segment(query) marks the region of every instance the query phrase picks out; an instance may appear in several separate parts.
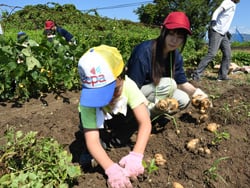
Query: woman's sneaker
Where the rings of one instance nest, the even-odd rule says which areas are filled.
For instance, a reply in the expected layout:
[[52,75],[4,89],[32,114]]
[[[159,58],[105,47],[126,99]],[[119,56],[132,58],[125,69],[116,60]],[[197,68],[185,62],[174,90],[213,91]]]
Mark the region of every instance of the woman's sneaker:
[[216,80],[220,82],[221,81],[227,81],[231,80],[231,79],[227,77],[228,78],[219,78]]

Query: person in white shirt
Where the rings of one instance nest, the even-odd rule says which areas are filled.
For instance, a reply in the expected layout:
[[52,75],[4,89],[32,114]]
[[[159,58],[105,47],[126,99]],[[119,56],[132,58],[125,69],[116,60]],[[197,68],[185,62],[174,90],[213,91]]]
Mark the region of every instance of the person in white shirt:
[[220,49],[222,52],[222,59],[217,79],[218,81],[229,80],[228,75],[231,56],[230,35],[228,31],[232,22],[236,9],[236,4],[240,2],[240,0],[223,0],[223,1],[217,9],[213,12],[212,19],[210,23],[209,32],[208,30],[209,43],[208,52],[206,56],[202,59],[197,68],[192,75],[192,79],[196,81],[199,81],[202,74],[205,69],[208,65],[213,59],[216,55],[217,51]]
[[3,30],[1,24],[0,25],[0,35],[3,35]]

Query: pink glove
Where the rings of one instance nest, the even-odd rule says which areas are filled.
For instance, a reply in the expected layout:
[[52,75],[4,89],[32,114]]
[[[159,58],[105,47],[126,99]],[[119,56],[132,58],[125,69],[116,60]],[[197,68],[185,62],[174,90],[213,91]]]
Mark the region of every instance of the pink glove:
[[116,163],[115,163],[107,169],[106,168],[105,172],[108,177],[108,184],[110,188],[122,188],[120,187],[127,188],[132,188],[132,185],[130,181],[127,173],[125,169],[121,167]]
[[121,159],[119,163],[121,166],[125,168],[128,173],[129,177],[134,177],[134,178],[138,176],[139,175],[144,173],[144,168],[142,164],[143,154],[138,153],[134,152],[130,152],[129,154]]

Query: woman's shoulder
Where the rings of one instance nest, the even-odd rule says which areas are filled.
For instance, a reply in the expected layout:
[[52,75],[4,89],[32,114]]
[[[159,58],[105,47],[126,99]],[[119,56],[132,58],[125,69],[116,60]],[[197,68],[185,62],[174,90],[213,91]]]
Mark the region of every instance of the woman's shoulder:
[[145,41],[144,41],[139,44],[134,48],[136,49],[140,49],[151,48],[153,41],[154,40],[147,40]]
[[154,40],[152,39],[148,39],[150,40],[146,40],[141,43],[142,44],[147,45],[151,45]]
[[[133,57],[138,57],[136,56],[143,58],[148,57],[149,54],[150,56],[151,54],[153,44],[153,40],[147,40],[145,41],[144,41],[134,47],[136,48],[133,49],[132,56]],[[147,53],[148,55],[146,55]]]

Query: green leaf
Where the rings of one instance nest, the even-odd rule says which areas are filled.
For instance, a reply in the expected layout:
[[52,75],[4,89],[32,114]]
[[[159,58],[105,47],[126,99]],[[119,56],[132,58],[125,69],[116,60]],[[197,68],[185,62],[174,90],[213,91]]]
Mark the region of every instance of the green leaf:
[[59,188],[68,188],[68,185],[66,184],[61,184],[60,183]]
[[37,179],[37,175],[34,173],[29,173],[29,179],[33,181]]
[[23,136],[23,132],[21,131],[17,131],[16,134],[16,138],[18,139],[22,137]]
[[3,175],[0,179],[0,185],[9,185],[11,182],[10,178],[11,178],[10,174],[7,174]]
[[76,177],[81,175],[81,170],[80,166],[68,166],[67,168],[67,172],[68,174],[71,178]]
[[34,46],[39,46],[39,44],[35,41],[31,39],[29,39],[28,42],[29,46],[33,47]]
[[28,68],[28,71],[32,70],[35,66],[39,68],[41,67],[41,64],[40,63],[35,57],[31,56],[32,57],[27,57],[26,60],[26,64]]
[[2,51],[7,53],[12,54],[12,51],[11,46],[7,45],[2,47],[1,46]]
[[20,183],[25,184],[26,180],[28,181],[28,177],[27,173],[25,173],[22,171],[19,175],[17,179],[18,179]]
[[22,53],[27,57],[31,56],[32,54],[30,48],[24,48],[23,50],[22,48]]

